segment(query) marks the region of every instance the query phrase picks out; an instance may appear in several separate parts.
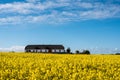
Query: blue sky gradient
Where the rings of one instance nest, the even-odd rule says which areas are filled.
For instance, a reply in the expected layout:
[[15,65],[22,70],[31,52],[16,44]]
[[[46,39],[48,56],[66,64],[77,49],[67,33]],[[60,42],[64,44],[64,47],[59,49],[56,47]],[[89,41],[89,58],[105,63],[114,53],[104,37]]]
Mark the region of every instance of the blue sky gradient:
[[120,47],[119,43],[120,39],[120,1],[118,0],[58,0],[43,0],[45,1],[39,0],[5,0],[0,2],[0,51],[8,51],[13,50],[18,51],[22,51],[26,45],[31,44],[63,44],[66,48],[69,47],[74,51],[77,49],[79,50],[88,49],[93,53],[113,53],[120,52]]

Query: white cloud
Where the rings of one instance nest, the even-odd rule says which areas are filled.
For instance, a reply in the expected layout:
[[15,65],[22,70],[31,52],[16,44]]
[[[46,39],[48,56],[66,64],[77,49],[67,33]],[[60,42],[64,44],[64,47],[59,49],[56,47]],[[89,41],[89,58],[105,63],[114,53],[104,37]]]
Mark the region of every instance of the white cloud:
[[90,2],[85,2],[80,0],[76,0],[76,2],[73,0],[52,0],[50,1],[46,0],[42,2],[39,0],[25,0],[28,2],[16,2],[10,3],[0,4],[0,24],[8,24],[12,23],[12,24],[28,22],[43,22],[52,23],[50,22],[56,23],[72,21],[79,21],[83,20],[98,19],[115,18],[117,17],[118,19],[120,16],[120,5],[116,4],[109,3],[95,2],[93,3],[89,1]]
[[80,6],[78,7],[87,8],[93,8],[94,7],[92,3],[84,2],[82,2],[78,3],[78,1],[76,5]]
[[26,47],[22,46],[11,46],[13,47],[5,48],[0,48],[0,51],[5,52],[13,51],[18,52],[24,52],[24,48]]
[[22,22],[23,18],[22,20],[22,17],[14,16],[12,17],[10,17],[0,18],[0,23],[5,24],[20,24],[18,23]]
[[14,3],[0,4],[0,12],[1,14],[5,13],[8,14],[6,13],[15,14],[17,13],[22,14],[28,14],[35,13],[35,10],[44,10],[46,7],[41,4],[25,3],[15,2]]
[[27,2],[31,3],[35,3],[40,0],[26,0]]
[[91,53],[97,53],[102,54],[106,54],[110,53],[111,54],[120,53],[120,49],[116,48],[89,48],[91,49],[87,49],[91,51]]

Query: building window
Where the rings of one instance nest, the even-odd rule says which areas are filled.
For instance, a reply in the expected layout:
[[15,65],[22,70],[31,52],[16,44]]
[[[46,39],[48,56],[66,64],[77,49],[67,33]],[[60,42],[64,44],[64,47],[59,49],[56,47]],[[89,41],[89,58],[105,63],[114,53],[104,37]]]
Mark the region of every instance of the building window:
[[33,50],[30,50],[30,52],[33,52]]
[[58,48],[57,50],[56,48],[56,52],[59,52]]
[[40,52],[40,50],[37,50],[37,52]]
[[53,52],[55,52],[54,48],[52,51]]
[[42,49],[42,52],[45,52],[45,49]]
[[46,49],[46,52],[48,52],[48,49]]
[[63,48],[62,50],[61,48],[61,52],[64,52]]

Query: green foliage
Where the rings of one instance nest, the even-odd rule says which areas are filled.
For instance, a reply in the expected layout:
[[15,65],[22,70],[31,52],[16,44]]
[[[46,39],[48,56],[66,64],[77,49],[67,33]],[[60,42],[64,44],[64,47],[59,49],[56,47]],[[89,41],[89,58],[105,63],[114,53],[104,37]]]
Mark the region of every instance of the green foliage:
[[78,50],[77,49],[75,53],[78,54],[85,54],[89,55],[90,53],[90,51],[88,50],[83,50],[83,52],[81,52]]
[[80,53],[79,50],[76,50],[75,53],[78,54]]
[[120,55],[120,53],[116,53],[116,55]]
[[90,51],[89,50],[85,50],[81,53],[84,54],[90,54]]
[[71,53],[71,49],[69,48],[67,48],[66,52],[69,53]]

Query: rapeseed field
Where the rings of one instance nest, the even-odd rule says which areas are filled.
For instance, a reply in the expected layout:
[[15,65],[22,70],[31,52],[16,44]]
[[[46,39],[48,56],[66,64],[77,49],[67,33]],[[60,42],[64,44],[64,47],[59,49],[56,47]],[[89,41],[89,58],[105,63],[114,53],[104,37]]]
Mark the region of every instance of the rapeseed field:
[[51,54],[33,53],[0,53],[0,80],[120,80],[120,56],[118,55],[83,55],[65,54]]

